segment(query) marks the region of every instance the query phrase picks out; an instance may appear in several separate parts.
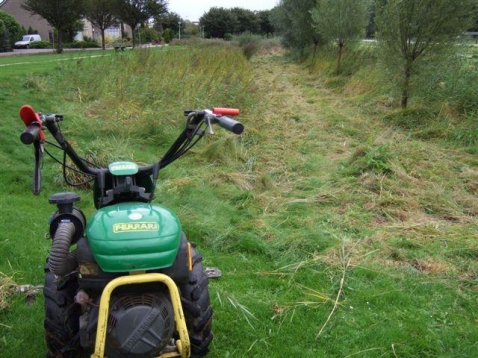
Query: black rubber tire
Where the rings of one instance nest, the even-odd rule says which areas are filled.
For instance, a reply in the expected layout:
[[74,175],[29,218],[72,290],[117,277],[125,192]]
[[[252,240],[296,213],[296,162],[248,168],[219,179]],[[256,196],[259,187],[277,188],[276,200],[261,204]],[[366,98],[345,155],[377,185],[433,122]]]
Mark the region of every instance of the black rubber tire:
[[191,347],[191,357],[201,357],[206,355],[209,351],[209,346],[213,338],[212,329],[212,319],[213,311],[210,302],[208,287],[209,280],[204,271],[202,263],[202,256],[192,247],[193,270],[190,275],[188,284],[180,285],[179,288],[181,295],[182,304],[188,330]]
[[45,338],[47,349],[47,358],[74,358],[83,357],[83,353],[79,343],[79,317],[81,313],[80,305],[74,302],[74,297],[78,287],[76,280],[72,279],[58,283],[57,284],[55,275],[50,272],[47,265],[45,268],[45,283],[43,291],[45,302],[45,318],[44,322]]

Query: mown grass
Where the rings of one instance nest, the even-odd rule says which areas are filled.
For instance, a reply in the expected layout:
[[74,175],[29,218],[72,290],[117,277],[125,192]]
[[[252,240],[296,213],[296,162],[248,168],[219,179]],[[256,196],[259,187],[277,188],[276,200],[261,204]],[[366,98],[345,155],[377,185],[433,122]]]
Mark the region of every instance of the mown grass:
[[57,64],[63,61],[78,60],[82,58],[111,55],[111,53],[106,53],[103,51],[98,51],[69,51],[62,54],[50,53],[45,53],[34,55],[35,56],[21,54],[9,56],[0,56],[0,80],[6,80],[11,79],[12,76],[26,76],[55,70]]
[[[354,70],[338,80],[327,73],[285,62],[280,51],[257,54],[248,63],[237,48],[214,47],[149,50],[55,64],[56,71],[29,79],[14,76],[3,89],[7,120],[0,123],[4,169],[0,180],[2,216],[0,236],[1,272],[17,283],[42,284],[42,267],[50,244],[42,239],[52,207],[47,202],[48,195],[67,188],[59,187],[56,167],[48,160],[45,164],[43,191],[37,198],[30,194],[31,154],[17,139],[23,125],[16,117],[21,100],[45,111],[64,113],[66,119],[61,128],[83,153],[90,153],[102,160],[126,158],[148,163],[158,157],[183,124],[182,109],[215,106],[241,107],[246,133],[238,138],[219,129],[189,155],[165,169],[158,183],[157,201],[177,211],[189,239],[197,243],[207,265],[220,267],[224,277],[210,282],[210,291],[215,311],[211,357],[349,357],[471,357],[477,355],[477,278],[476,161],[471,144],[452,142],[453,138],[416,136],[417,125],[407,128],[389,117],[405,116],[372,84],[383,83],[379,76],[365,77],[365,70]],[[27,307],[22,294],[7,297],[9,307],[0,312],[0,348],[4,356],[43,357],[42,324],[42,296]],[[89,215],[93,211],[92,199],[88,192],[80,192],[83,200],[78,204]],[[435,122],[422,113],[431,133]]]

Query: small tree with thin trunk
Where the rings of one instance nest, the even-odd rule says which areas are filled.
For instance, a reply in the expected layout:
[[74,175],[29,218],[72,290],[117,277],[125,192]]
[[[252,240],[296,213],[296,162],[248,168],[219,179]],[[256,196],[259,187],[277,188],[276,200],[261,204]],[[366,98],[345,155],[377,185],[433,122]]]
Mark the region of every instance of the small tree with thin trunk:
[[416,73],[416,69],[419,63],[436,58],[441,51],[450,47],[456,39],[460,35],[468,28],[473,17],[473,5],[477,0],[386,0],[377,0],[376,25],[376,36],[383,50],[383,58],[390,68],[395,69],[401,73],[401,107],[406,108],[409,100],[412,75]]
[[115,12],[119,19],[131,27],[133,40],[133,48],[136,44],[134,33],[139,24],[144,24],[148,19],[157,17],[167,11],[167,3],[163,0],[115,0]]
[[110,27],[116,23],[115,10],[115,0],[86,0],[85,9],[85,17],[95,26],[99,29],[101,33],[102,45],[104,51],[106,47],[105,40],[105,30]]
[[369,1],[365,0],[360,1],[354,0],[318,0],[316,7],[311,10],[312,19],[314,25],[324,39],[337,44],[338,48],[337,65],[336,73],[338,76],[341,72],[341,67],[344,48],[348,44],[364,35],[366,26],[368,21],[368,15]]

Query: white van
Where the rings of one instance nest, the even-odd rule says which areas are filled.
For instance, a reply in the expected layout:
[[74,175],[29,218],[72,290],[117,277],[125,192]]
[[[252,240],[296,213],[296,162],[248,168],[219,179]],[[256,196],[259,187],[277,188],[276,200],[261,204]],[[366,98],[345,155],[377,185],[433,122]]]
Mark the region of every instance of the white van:
[[41,41],[41,39],[40,35],[36,34],[31,34],[27,35],[24,35],[20,41],[15,42],[15,48],[28,48],[31,43],[34,42]]

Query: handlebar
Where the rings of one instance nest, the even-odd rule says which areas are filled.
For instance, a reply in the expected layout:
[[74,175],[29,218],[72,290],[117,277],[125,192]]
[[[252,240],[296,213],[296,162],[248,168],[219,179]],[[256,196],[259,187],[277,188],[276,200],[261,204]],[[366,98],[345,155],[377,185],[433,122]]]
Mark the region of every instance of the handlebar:
[[243,133],[244,127],[241,123],[229,117],[223,116],[219,117],[215,117],[217,122],[221,127],[226,129],[237,135],[239,135]]
[[231,131],[233,133],[239,135],[243,133],[244,127],[240,122],[224,115],[238,115],[240,111],[236,109],[222,108],[213,108],[212,112],[207,110],[205,112],[210,112],[214,117],[214,121],[227,130]]
[[27,145],[31,144],[36,141],[39,137],[41,130],[41,126],[37,123],[35,121],[35,123],[28,125],[26,129],[24,130],[20,136],[20,140],[21,140],[23,144]]
[[[108,168],[103,168],[95,167],[77,154],[63,135],[60,130],[58,123],[63,120],[63,116],[55,114],[46,115],[34,112],[33,108],[29,106],[23,106],[20,111],[20,116],[27,127],[20,136],[21,142],[27,145],[34,144],[35,150],[35,163],[34,192],[39,194],[39,184],[40,180],[39,171],[39,164],[41,156],[43,152],[43,144],[46,140],[43,131],[43,125],[55,139],[59,146],[72,161],[80,172],[96,177],[101,188],[106,176],[110,174]],[[243,133],[244,127],[240,122],[227,116],[239,115],[239,109],[223,108],[216,107],[211,110],[207,109],[195,111],[186,111],[184,112],[187,117],[186,126],[162,158],[155,164],[138,167],[138,175],[153,175],[153,179],[157,176],[157,172],[177,159],[194,146],[205,134],[205,130],[200,127],[209,126],[209,132],[213,135],[212,125],[217,123],[220,126],[238,135]],[[67,166],[63,160],[63,162],[64,169]]]

